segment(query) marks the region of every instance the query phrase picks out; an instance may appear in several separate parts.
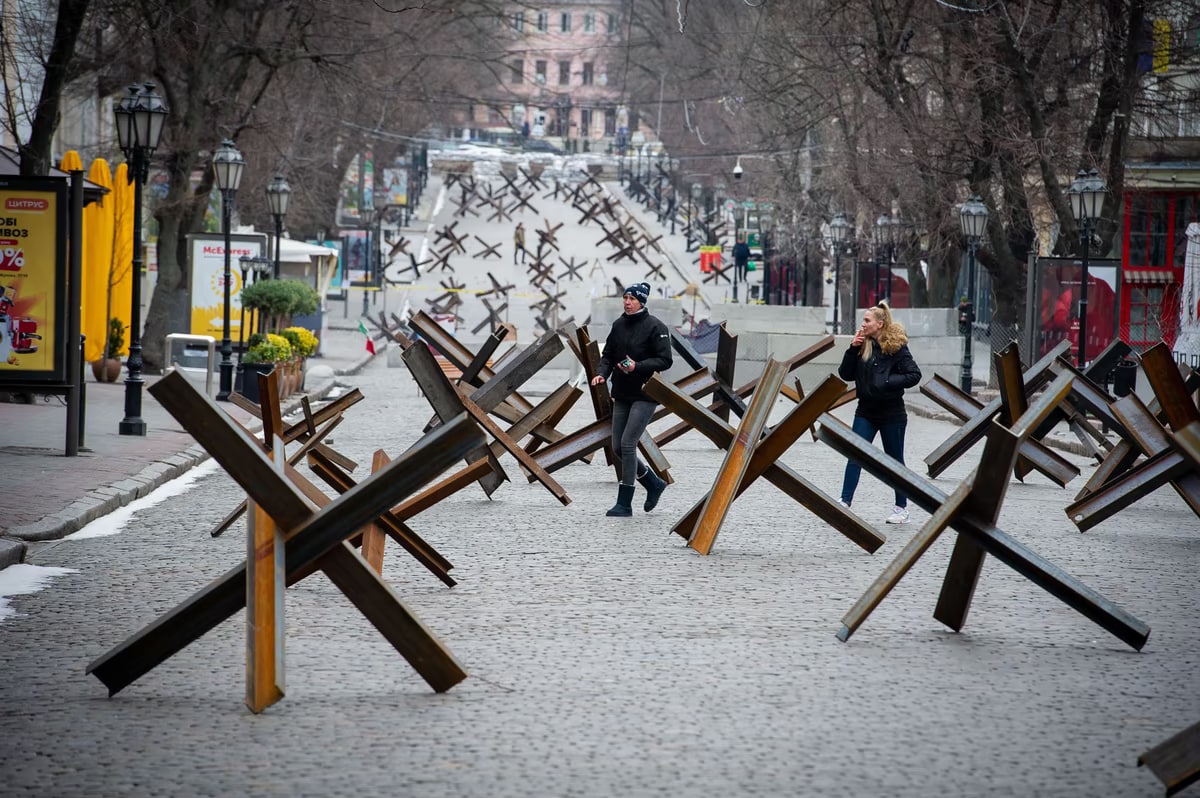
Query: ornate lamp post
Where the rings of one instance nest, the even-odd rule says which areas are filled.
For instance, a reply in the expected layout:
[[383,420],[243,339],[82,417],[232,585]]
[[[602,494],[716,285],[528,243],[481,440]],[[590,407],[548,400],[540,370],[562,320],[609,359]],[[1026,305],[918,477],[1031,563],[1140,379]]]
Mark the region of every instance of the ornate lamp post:
[[960,387],[966,393],[970,394],[973,380],[972,372],[973,364],[972,345],[974,313],[976,255],[978,244],[984,234],[989,213],[988,209],[979,196],[973,196],[961,206],[959,210],[961,229],[968,243],[968,281],[967,298],[960,308],[960,324],[964,337],[964,345],[962,361]]
[[1089,251],[1092,228],[1095,222],[1099,218],[1107,188],[1095,169],[1088,171],[1080,170],[1067,192],[1073,215],[1080,225],[1082,268],[1081,289],[1079,307],[1078,366],[1082,369],[1086,364],[1088,291],[1089,273]]
[[143,264],[141,235],[142,225],[142,188],[147,179],[150,156],[158,147],[168,110],[151,82],[140,86],[134,85],[114,109],[114,113],[119,145],[129,165],[127,178],[134,184],[134,199],[130,334],[130,342],[125,385],[125,416],[119,424],[119,435],[146,435],[146,422],[141,418],[143,381],[142,376],[142,354],[141,289]]
[[266,192],[270,208],[275,224],[275,244],[273,277],[278,280],[280,273],[280,244],[282,232],[282,222],[289,209],[292,190],[286,179],[280,174],[276,174],[266,188]]
[[373,227],[378,211],[373,207],[365,207],[360,210],[360,217],[367,232],[367,245],[365,256],[363,283],[363,298],[362,315],[365,319],[369,314],[369,293],[368,289],[372,282],[372,278],[375,262],[375,253],[378,247]]
[[698,233],[700,227],[697,223],[697,216],[699,212],[702,192],[702,186],[695,182],[690,185],[688,219],[687,252],[693,251],[693,241],[699,241]]
[[839,299],[841,283],[840,276],[840,257],[843,244],[847,237],[851,227],[844,213],[839,213],[834,216],[829,225],[831,238],[834,246],[835,266],[833,308],[833,330],[835,335],[841,333],[839,314]]
[[230,139],[224,139],[212,159],[216,187],[222,192],[222,221],[224,241],[223,296],[224,301],[223,316],[223,335],[221,343],[221,356],[218,401],[227,401],[232,391],[233,381],[232,342],[230,337],[231,238],[231,215],[233,199],[240,184],[245,164],[243,156]]
[[[874,293],[874,302],[879,303],[881,285],[880,274],[881,266],[884,261],[888,262],[890,272],[890,239],[892,224],[889,214],[885,213],[879,216],[875,223],[875,227],[873,231],[875,246]],[[882,258],[880,252],[886,253]]]

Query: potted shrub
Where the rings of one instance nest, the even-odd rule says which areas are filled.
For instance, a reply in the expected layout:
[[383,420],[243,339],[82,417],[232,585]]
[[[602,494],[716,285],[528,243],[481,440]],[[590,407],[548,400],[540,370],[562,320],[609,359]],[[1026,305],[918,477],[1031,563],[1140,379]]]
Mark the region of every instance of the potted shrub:
[[124,338],[126,327],[120,319],[113,317],[109,321],[103,356],[100,360],[93,361],[91,365],[95,379],[100,382],[114,382],[119,378],[122,365],[120,354],[121,350],[124,346]]
[[306,284],[296,280],[282,279],[258,280],[240,291],[242,306],[247,310],[257,311],[265,329],[280,329],[290,325],[293,315],[315,313],[319,304],[319,293]]
[[258,374],[269,374],[278,364],[286,362],[293,356],[290,344],[285,337],[274,334],[253,334],[248,341],[248,347],[239,368],[240,372],[241,394],[253,402],[260,401]]

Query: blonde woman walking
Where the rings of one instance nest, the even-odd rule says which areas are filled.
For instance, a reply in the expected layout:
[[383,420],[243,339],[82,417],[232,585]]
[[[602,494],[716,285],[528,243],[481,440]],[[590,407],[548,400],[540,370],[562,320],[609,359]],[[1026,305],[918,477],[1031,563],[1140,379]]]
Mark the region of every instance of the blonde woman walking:
[[[920,382],[921,372],[909,350],[903,325],[893,320],[889,306],[882,302],[864,312],[862,323],[844,354],[838,372],[841,379],[855,382],[858,402],[852,426],[854,433],[872,442],[878,432],[885,453],[902,464],[907,417],[903,395],[906,389],[914,387]],[[845,470],[840,502],[847,507],[851,506],[861,473],[861,466],[849,459]],[[906,524],[909,520],[906,495],[896,490],[894,508],[885,523]]]

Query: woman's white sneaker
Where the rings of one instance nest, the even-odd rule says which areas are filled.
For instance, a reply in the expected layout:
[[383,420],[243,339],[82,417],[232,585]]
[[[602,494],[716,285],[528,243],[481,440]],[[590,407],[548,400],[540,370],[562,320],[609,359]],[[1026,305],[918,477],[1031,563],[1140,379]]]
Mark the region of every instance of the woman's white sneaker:
[[909,513],[907,507],[894,506],[892,514],[886,519],[886,524],[905,524],[909,523]]

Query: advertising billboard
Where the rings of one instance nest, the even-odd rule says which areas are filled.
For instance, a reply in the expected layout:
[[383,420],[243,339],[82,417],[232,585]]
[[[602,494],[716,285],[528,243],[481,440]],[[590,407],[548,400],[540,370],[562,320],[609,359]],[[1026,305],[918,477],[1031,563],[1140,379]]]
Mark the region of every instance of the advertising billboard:
[[[224,337],[224,274],[225,248],[223,235],[194,234],[188,236],[190,269],[190,334],[211,336],[219,340]],[[235,235],[231,236],[230,257],[230,339],[237,341],[241,322],[241,307],[242,271],[240,265],[240,257],[261,257],[265,251],[265,237],[261,235]]]
[[66,365],[67,324],[66,289],[66,238],[67,185],[65,180],[17,178],[0,178],[0,382],[67,382]]

